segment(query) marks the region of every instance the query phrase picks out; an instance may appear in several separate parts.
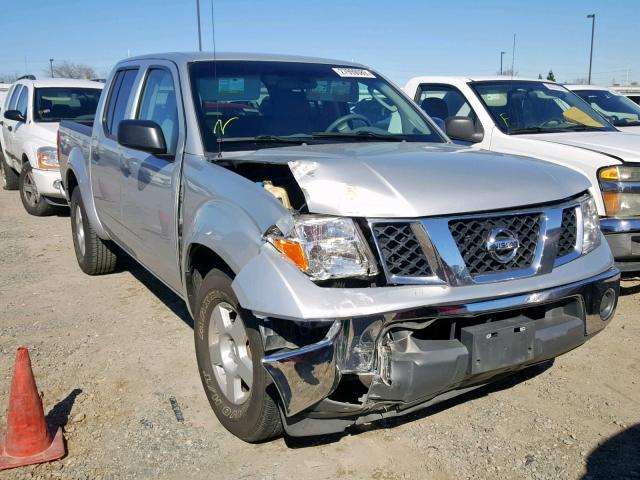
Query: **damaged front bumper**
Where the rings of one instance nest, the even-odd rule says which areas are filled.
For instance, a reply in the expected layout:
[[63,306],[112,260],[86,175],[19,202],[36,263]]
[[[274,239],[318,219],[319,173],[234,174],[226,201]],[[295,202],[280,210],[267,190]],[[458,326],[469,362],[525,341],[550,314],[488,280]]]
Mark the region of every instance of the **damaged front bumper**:
[[555,357],[580,345],[607,325],[614,313],[619,291],[619,270],[612,268],[604,273],[568,285],[524,294],[467,303],[442,304],[383,314],[335,320],[321,341],[299,348],[268,355],[262,360],[280,395],[285,428],[290,435],[301,436],[342,431],[350,425],[408,413],[482,385],[500,376]]

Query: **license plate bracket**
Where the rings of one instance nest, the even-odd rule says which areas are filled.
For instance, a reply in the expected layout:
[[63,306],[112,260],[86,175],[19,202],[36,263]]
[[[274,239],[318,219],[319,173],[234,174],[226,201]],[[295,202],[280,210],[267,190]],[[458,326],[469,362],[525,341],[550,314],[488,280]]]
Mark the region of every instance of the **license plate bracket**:
[[461,329],[461,341],[468,349],[470,358],[469,373],[477,374],[521,364],[534,359],[535,324],[533,320],[523,316],[513,317],[515,318],[465,327]]

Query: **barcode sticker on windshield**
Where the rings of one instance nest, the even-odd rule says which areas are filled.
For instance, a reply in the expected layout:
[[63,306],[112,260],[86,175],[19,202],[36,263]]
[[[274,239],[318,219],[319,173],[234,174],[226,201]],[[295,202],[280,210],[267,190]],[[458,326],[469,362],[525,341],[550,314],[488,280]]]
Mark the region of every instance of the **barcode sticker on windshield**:
[[543,83],[543,84],[547,89],[551,90],[560,91],[564,91],[564,89],[562,86],[555,84],[547,83]]
[[377,78],[371,72],[365,69],[355,68],[332,68],[340,77],[347,78]]

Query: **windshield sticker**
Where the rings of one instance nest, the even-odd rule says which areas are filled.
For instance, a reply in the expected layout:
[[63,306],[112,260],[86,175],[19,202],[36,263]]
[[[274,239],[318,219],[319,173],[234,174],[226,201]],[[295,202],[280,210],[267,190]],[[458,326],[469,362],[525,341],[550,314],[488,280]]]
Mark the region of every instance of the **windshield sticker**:
[[559,85],[547,83],[543,83],[543,84],[547,89],[556,91],[560,91],[564,92],[565,91],[564,88]]
[[369,70],[357,68],[332,68],[333,71],[337,73],[340,77],[347,78],[377,78]]
[[220,78],[218,81],[218,89],[219,93],[224,95],[235,94],[242,94],[245,89],[244,78]]

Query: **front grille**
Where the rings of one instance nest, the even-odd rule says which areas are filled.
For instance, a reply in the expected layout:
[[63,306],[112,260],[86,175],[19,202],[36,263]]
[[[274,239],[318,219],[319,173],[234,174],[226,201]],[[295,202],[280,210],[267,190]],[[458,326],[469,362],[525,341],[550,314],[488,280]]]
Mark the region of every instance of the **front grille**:
[[571,253],[574,251],[577,241],[577,224],[576,207],[563,209],[561,233],[558,243],[556,257],[559,258]]
[[[529,267],[533,261],[539,236],[540,224],[540,214],[531,214],[478,218],[466,218],[449,221],[449,228],[469,271],[472,276],[494,273]],[[487,240],[491,231],[496,228],[503,228],[509,230],[517,239],[520,245],[514,258],[504,264],[492,257],[486,246]]]
[[411,223],[388,223],[374,224],[372,228],[381,256],[381,260],[385,264],[388,275],[412,277],[428,277],[433,275],[423,251],[414,234],[411,228]]

